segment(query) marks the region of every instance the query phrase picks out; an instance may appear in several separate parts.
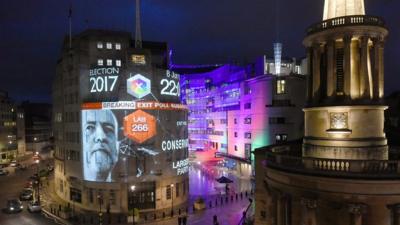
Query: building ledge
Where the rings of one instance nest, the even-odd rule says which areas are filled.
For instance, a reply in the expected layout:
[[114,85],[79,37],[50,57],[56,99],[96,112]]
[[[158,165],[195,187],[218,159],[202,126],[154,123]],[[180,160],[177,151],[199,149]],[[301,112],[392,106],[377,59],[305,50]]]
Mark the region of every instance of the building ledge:
[[330,29],[337,27],[350,26],[359,25],[372,26],[376,26],[385,27],[385,23],[383,19],[379,17],[374,16],[362,15],[354,15],[350,16],[338,17],[326,20],[323,21],[312,25],[306,30],[308,36],[309,35],[325,30]]

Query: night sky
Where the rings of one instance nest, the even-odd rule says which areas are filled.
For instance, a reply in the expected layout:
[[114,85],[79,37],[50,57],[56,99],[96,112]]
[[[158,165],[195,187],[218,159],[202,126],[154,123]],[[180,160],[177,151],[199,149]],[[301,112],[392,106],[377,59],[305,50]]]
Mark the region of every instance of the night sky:
[[[179,64],[225,63],[233,61],[244,62],[251,62],[258,56],[265,54],[272,57],[272,43],[278,40],[284,44],[283,55],[290,57],[302,57],[306,54],[301,42],[305,36],[305,30],[309,25],[322,20],[323,0],[146,0],[142,0],[142,31],[144,40],[168,42],[174,51],[173,62]],[[64,35],[68,34],[68,10],[71,3],[73,12],[73,35],[89,28],[134,31],[135,0],[1,0],[0,5],[0,89],[8,91],[13,99],[18,101],[27,100],[43,102],[51,102],[51,86]],[[400,0],[365,0],[367,14],[381,16],[386,20],[390,34],[385,47],[385,56],[386,94],[400,89],[400,67],[398,63],[400,56]]]

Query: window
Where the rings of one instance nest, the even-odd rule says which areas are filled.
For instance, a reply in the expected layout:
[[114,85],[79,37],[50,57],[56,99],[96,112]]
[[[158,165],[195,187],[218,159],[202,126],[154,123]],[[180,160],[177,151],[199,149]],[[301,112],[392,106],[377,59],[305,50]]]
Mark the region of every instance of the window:
[[251,94],[251,90],[250,86],[246,83],[244,89],[244,94],[246,95]]
[[97,62],[98,66],[103,66],[104,64],[103,59],[98,59]]
[[244,136],[245,136],[246,139],[251,139],[251,132],[246,132]]
[[111,59],[107,59],[107,66],[112,66],[112,60]]
[[234,131],[234,137],[237,137],[238,136],[236,131],[235,133]]
[[247,143],[244,145],[245,151],[245,157],[246,159],[250,159],[251,157],[251,144]]
[[166,188],[166,198],[167,200],[171,199],[171,187],[169,184]]
[[245,103],[244,105],[244,109],[251,109],[251,103]]
[[108,42],[106,44],[106,48],[108,49],[112,49],[112,43]]
[[270,117],[269,120],[269,124],[285,124],[285,117]]
[[88,193],[88,199],[90,203],[93,203],[93,189],[91,188],[89,188]]
[[116,65],[117,67],[121,67],[122,63],[121,65],[121,60],[116,60]]
[[176,189],[175,187],[176,197],[179,197],[180,193],[179,183],[176,183]]
[[287,134],[276,134],[276,143],[286,142],[288,138]]
[[234,124],[237,124],[237,120],[238,119],[234,118]]
[[220,119],[220,124],[227,124],[227,120],[225,119]]
[[285,80],[277,80],[277,92],[275,93],[280,94],[284,94],[286,91],[285,84],[286,86]]
[[238,151],[238,149],[236,145],[234,147],[235,152],[236,151]]
[[74,188],[70,188],[70,200],[72,201],[81,203],[82,201],[81,196],[82,198],[81,190]]
[[251,124],[251,117],[247,117],[249,118],[245,118],[244,121],[245,124]]
[[146,64],[146,60],[144,55],[131,55],[131,61],[135,64],[144,65]]
[[120,43],[116,43],[115,46],[116,51],[117,50],[121,50],[121,44]]
[[97,48],[100,49],[104,48],[103,47],[103,43],[102,42],[98,42],[97,44]]
[[114,190],[109,190],[109,202],[111,205],[115,205],[116,203],[116,195]]

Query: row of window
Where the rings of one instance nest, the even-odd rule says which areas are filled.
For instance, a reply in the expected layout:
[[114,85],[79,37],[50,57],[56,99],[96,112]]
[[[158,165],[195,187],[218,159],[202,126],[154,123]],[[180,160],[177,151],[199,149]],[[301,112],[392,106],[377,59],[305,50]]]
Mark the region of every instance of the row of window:
[[106,48],[107,49],[113,49],[113,47],[117,50],[121,50],[121,43],[115,43],[107,42],[105,43],[101,42],[97,42],[97,48],[100,49]]
[[[244,124],[251,124],[252,120],[251,117],[246,117],[244,120]],[[237,120],[238,119],[234,118],[234,124],[237,124]]]
[[[102,59],[98,59],[97,61],[97,65],[100,66],[105,66],[103,65],[109,66],[113,66],[113,60],[111,59],[105,59],[107,60]],[[120,59],[116,59],[118,60],[115,60],[115,66],[120,67],[122,66],[122,61]]]
[[[251,135],[252,137],[251,132],[246,132],[245,131],[244,136],[246,139],[251,139]],[[234,132],[234,137],[238,137],[238,132]]]

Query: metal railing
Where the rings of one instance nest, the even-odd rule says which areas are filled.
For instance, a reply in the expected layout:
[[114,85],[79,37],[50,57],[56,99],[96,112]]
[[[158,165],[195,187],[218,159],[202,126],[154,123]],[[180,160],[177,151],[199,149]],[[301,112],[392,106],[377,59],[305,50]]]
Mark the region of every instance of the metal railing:
[[292,151],[290,156],[288,152],[277,151],[270,149],[266,154],[265,166],[276,169],[297,173],[312,175],[349,178],[376,179],[400,179],[400,160],[357,160],[335,159],[330,159],[306,157],[302,157],[300,152],[299,156],[294,156]]
[[365,25],[378,26],[385,27],[385,23],[383,19],[379,17],[374,16],[360,15],[355,15],[353,16],[347,16],[334,18],[330,19],[311,25],[306,31],[308,35],[324,30],[329,29],[336,27],[352,25]]

